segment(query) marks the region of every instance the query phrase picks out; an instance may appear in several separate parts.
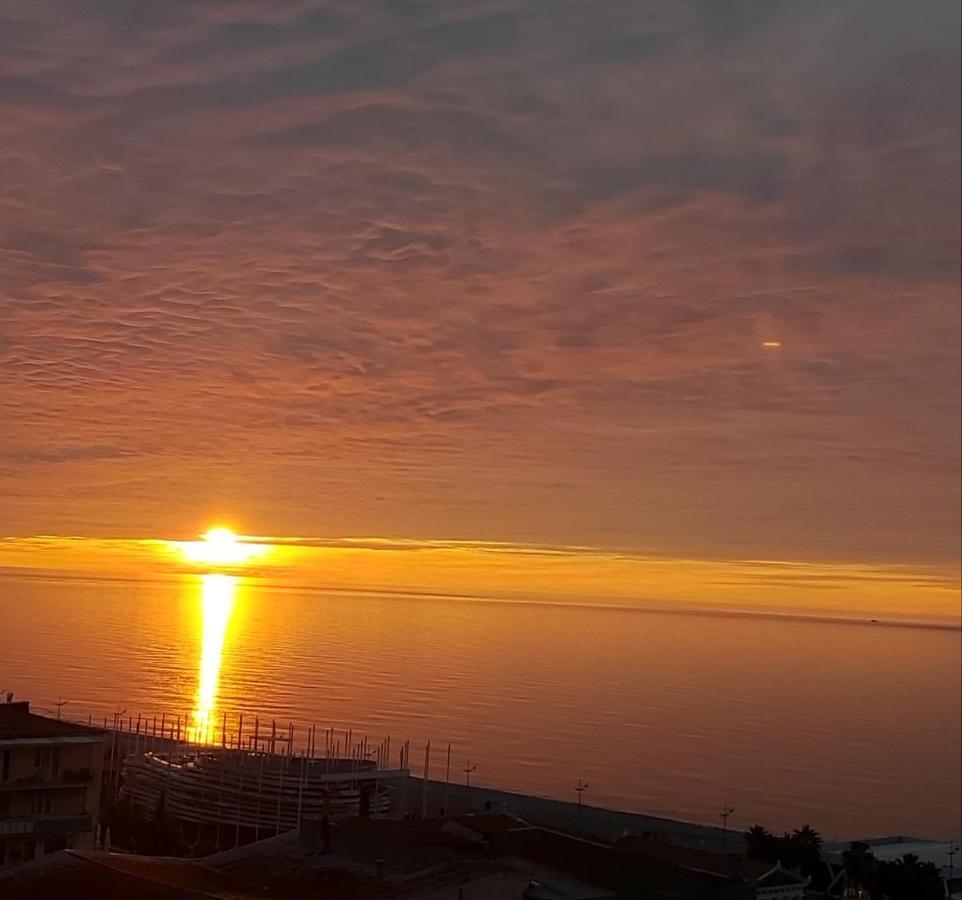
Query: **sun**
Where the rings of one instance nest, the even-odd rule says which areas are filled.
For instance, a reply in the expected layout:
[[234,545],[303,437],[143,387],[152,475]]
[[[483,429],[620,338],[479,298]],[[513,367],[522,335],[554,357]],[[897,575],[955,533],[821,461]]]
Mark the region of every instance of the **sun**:
[[180,544],[180,549],[190,561],[210,566],[229,566],[242,565],[251,559],[264,553],[266,549],[263,545],[246,543],[228,527],[216,526],[199,536],[202,540]]

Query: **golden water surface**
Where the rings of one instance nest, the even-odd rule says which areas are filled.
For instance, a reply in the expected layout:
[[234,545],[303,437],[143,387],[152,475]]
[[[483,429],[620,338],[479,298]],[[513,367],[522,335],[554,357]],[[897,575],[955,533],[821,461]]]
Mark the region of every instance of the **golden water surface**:
[[808,822],[831,838],[896,832],[951,837],[960,829],[960,634],[958,630],[558,605],[278,589],[233,576],[209,575],[162,583],[14,577],[0,578],[0,684],[42,707],[66,697],[65,715],[104,717],[118,710],[183,716],[195,738],[216,739],[224,719],[244,714],[363,733],[452,745],[456,763],[477,762],[477,783],[571,799],[579,777],[591,783],[587,802],[711,823],[724,803],[736,807],[735,824],[789,828]]

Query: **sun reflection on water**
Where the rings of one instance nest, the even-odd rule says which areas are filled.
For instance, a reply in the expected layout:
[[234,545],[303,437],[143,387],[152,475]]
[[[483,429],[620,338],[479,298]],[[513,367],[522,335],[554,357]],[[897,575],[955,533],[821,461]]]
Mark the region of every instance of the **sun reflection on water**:
[[201,620],[202,636],[197,691],[195,696],[190,739],[197,741],[211,741],[218,726],[215,718],[219,696],[219,685],[225,637],[236,599],[238,577],[220,574],[201,575]]

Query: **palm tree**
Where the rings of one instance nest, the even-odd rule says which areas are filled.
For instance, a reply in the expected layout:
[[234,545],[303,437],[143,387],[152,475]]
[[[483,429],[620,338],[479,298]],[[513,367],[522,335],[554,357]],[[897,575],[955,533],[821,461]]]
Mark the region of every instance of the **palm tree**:
[[762,861],[775,862],[777,850],[778,839],[760,824],[755,824],[744,833],[745,840],[747,847],[747,854],[749,858]]
[[941,900],[945,895],[945,889],[938,869],[932,862],[921,862],[918,857],[912,854],[906,854],[901,859],[881,862],[878,867],[878,883],[880,895],[890,900]]
[[796,829],[793,834],[801,846],[811,847],[820,854],[820,849],[823,842],[819,833],[809,825],[805,824],[801,829]]
[[796,829],[789,838],[793,853],[795,865],[799,866],[804,874],[813,875],[820,859],[822,840],[818,832],[807,824],[800,829]]
[[878,863],[871,851],[868,844],[861,842],[852,842],[848,850],[844,851],[842,855],[845,874],[846,888],[846,896],[853,898],[871,898],[876,883]]

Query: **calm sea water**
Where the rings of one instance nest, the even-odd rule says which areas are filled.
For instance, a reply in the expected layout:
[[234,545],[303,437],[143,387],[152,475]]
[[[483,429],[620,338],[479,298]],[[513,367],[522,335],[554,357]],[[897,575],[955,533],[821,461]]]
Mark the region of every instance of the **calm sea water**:
[[[810,823],[828,837],[902,833],[955,839],[960,831],[962,636],[957,630],[665,613],[566,605],[541,605],[277,589],[221,577],[160,583],[0,578],[0,685],[46,708],[66,698],[65,714],[102,716],[113,711],[182,714],[219,723],[223,711],[307,723],[412,741],[414,761],[427,739],[437,749],[452,743],[455,772],[471,760],[476,783],[572,800],[577,779],[590,782],[585,802],[712,823],[725,803],[737,809],[731,821],[741,828],[759,821],[776,830]],[[432,777],[444,777],[438,749]]]

